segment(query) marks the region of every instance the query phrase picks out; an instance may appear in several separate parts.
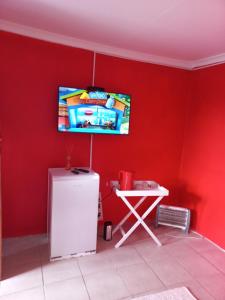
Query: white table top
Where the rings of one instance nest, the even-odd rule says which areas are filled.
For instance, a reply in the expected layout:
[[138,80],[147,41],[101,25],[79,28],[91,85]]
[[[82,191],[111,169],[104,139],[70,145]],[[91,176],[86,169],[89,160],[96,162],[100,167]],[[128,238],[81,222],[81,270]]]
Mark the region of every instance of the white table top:
[[169,195],[169,191],[165,188],[161,186],[154,181],[142,180],[143,181],[139,180],[140,181],[135,181],[133,182],[134,186],[132,190],[120,190],[119,187],[119,182],[117,181],[111,181],[111,184],[117,196],[163,196],[167,196]]

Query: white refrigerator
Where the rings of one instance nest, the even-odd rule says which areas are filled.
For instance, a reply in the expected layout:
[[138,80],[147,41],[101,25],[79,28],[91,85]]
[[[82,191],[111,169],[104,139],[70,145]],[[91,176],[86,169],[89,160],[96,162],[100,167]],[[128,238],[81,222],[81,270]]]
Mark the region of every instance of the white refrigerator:
[[97,234],[98,210],[99,188],[99,175],[91,170],[89,173],[82,173],[76,174],[62,168],[54,168],[49,169],[48,196],[48,226],[50,253],[50,260],[60,259],[72,256],[80,256],[96,252]]

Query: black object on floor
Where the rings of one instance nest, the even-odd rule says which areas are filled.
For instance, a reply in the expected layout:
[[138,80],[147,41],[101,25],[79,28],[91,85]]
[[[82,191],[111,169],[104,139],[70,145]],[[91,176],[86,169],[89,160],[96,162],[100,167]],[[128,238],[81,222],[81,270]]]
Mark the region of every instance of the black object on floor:
[[108,221],[104,222],[103,238],[104,240],[108,241],[112,240],[112,223],[111,221]]

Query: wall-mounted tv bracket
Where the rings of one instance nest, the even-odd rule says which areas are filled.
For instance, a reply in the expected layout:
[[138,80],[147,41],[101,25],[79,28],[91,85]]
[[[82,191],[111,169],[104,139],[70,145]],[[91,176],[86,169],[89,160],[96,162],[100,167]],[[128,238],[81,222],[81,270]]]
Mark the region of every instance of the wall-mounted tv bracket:
[[87,89],[88,92],[93,91],[99,91],[103,92],[106,90],[104,88],[95,86],[88,86]]

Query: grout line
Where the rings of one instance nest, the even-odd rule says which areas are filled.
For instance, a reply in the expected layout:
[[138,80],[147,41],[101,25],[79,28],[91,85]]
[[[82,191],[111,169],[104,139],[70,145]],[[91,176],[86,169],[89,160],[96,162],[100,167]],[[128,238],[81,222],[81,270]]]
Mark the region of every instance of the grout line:
[[46,298],[45,287],[44,283],[43,272],[42,266],[41,264],[41,268],[42,280],[42,286],[44,297],[45,300],[48,298]]
[[191,236],[188,234],[182,235],[178,236],[180,235],[175,235],[167,233],[163,234],[166,236],[168,236],[180,239],[203,239],[203,236],[192,230],[190,230],[190,232],[195,234],[197,236]]
[[43,290],[44,300],[47,300],[45,292],[45,288],[43,284],[42,288]]
[[122,282],[125,288],[128,292],[129,296],[126,297],[125,300],[126,298],[131,296],[131,297],[135,296],[133,294],[128,287],[126,283],[122,277],[119,273],[119,268],[114,268],[115,273],[118,275]]
[[[4,297],[8,297],[9,296],[11,297],[13,295],[22,293],[36,289],[43,287],[40,285],[41,286],[37,286],[24,289],[15,291],[13,292],[7,293],[0,296],[0,300],[4,299]],[[1,281],[0,283],[1,285]]]
[[[198,278],[199,276],[194,277],[183,265],[177,258],[178,257],[174,257],[174,258],[177,262],[179,266],[180,265],[190,276],[193,282],[197,282],[203,289],[206,293],[210,295],[212,298],[216,300],[212,294],[206,289],[204,285],[202,285],[200,281],[198,281]],[[216,268],[216,266],[214,265],[203,256],[202,256],[201,252],[196,251],[195,249],[190,246],[188,247],[191,248],[196,254],[207,262],[214,268],[220,272],[222,275],[222,272]],[[203,238],[205,238],[202,235],[196,232],[193,231],[191,231],[195,233]],[[210,274],[212,275],[207,275],[212,277],[216,275],[214,274]]]
[[[221,274],[224,275],[224,273],[206,257],[202,255],[202,252],[199,252],[190,246],[189,246],[194,252],[209,264]],[[184,268],[189,274],[189,275],[195,279],[188,271],[188,270],[185,269],[185,266]],[[209,274],[211,275],[207,275],[209,276],[213,276],[216,274]],[[179,261],[177,262],[182,266],[183,266]],[[209,251],[211,251],[210,249]],[[196,279],[197,281],[197,278]]]
[[[200,286],[201,287],[202,287],[204,291],[206,291],[207,294],[211,296],[214,300],[217,300],[211,292],[212,291],[208,291],[203,284],[199,281],[198,280],[198,278],[196,278],[195,281],[197,281],[197,282]],[[208,277],[214,277],[215,275],[216,274],[212,275],[208,275]]]
[[161,283],[163,287],[167,288],[166,287],[166,285],[164,283],[153,269],[150,265],[148,261],[146,260],[144,256],[141,255],[141,253],[139,253],[138,249],[137,249],[134,247],[139,256],[140,256],[146,265],[146,266],[150,268],[150,269],[153,273],[158,279]]
[[[199,282],[197,278],[199,277],[194,277],[185,267],[177,258],[178,257],[174,257],[170,255],[170,257],[176,261],[179,267],[180,266],[190,277],[192,282],[196,282],[197,280],[197,282],[203,289],[206,293],[207,294],[211,296],[214,300],[216,300],[211,293],[210,294],[203,285]],[[201,256],[203,255],[199,255],[201,254],[196,251],[196,250],[189,246],[189,248],[190,248],[196,252],[200,257],[205,258]],[[182,282],[178,282],[178,284],[186,284],[184,283],[188,281],[180,281]],[[211,275],[209,276],[213,276],[215,275]],[[167,284],[166,287],[167,288],[168,288]]]
[[[218,271],[221,275],[225,275],[223,271],[222,271],[208,259],[208,258],[201,255],[202,258],[204,259],[217,270],[218,270]],[[209,276],[213,276],[216,274],[212,275],[207,275]]]
[[[138,294],[136,293],[132,293],[126,283],[123,279],[119,273],[119,269],[122,269],[126,267],[133,266],[144,263],[151,271],[157,278],[160,282],[162,284],[163,288],[166,288],[165,284],[162,281],[154,271],[145,259],[138,251],[134,246],[130,245],[127,247],[130,247],[135,250],[135,251],[137,254],[142,260],[141,262],[134,263],[124,266],[119,267],[115,267],[115,270],[118,276],[120,277],[126,288],[132,297],[136,297],[141,294],[139,292]],[[142,295],[143,293],[145,294],[153,291],[151,290],[146,290],[148,291],[141,292]]]
[[39,247],[40,262],[41,271],[42,281],[42,287],[44,296],[44,300],[48,299],[46,297],[45,289],[44,280],[43,271],[42,256],[41,250]]
[[[178,257],[174,257],[169,254],[168,254],[170,258],[171,259],[176,261],[178,265],[179,266],[188,274],[193,282],[195,282],[197,280],[198,284],[202,287],[204,291],[208,294],[214,299],[216,300],[212,294],[208,292],[203,285],[189,272],[177,258]],[[201,253],[197,252],[195,249],[188,245],[189,249],[190,248],[198,255],[202,258],[209,263],[210,263],[210,265],[218,270],[214,265],[201,255]],[[154,273],[163,284],[167,289],[168,287],[160,278],[154,271],[151,267],[150,264],[150,262],[146,261],[146,262],[152,270]],[[191,230],[191,232],[195,233],[196,234],[200,237],[204,238],[203,236],[198,233]],[[223,273],[219,270],[219,271],[221,274]],[[215,275],[211,275],[209,276],[213,276]],[[185,282],[186,281],[182,282],[185,283]]]
[[225,249],[221,247],[217,244],[208,238],[198,233],[197,231],[191,230],[192,232],[200,236],[204,239],[211,243],[212,244],[217,248],[224,253],[225,253]]
[[218,249],[222,252],[225,253],[225,249],[221,247],[211,240],[205,237],[204,239],[205,239],[212,244]]
[[[149,261],[145,260],[146,265],[148,266],[155,276],[156,276],[163,286],[163,287],[167,288],[167,286],[166,285],[156,272],[154,270],[151,266]],[[172,256],[171,257],[172,259]]]
[[196,231],[195,230],[191,230],[192,233],[194,233],[199,236],[203,238],[205,237]]
[[[128,245],[128,247],[135,250],[135,253],[137,253],[143,261],[146,264],[159,280],[161,282],[163,287],[167,288],[167,286],[154,271],[148,261],[145,260],[144,256],[141,255],[138,250],[135,246],[136,242],[141,242],[139,241],[131,241],[131,244]],[[185,267],[179,262],[177,258],[170,255],[169,256],[177,262],[190,276],[193,282],[197,280],[197,282],[203,289],[208,294],[214,299],[215,299],[213,295],[208,291],[200,281],[198,281],[197,277],[193,277]],[[224,275],[223,271],[219,270],[214,264],[205,257],[202,255],[202,251],[199,252],[194,249],[196,248],[192,248],[190,244],[188,247],[192,249],[198,255],[201,257],[213,267],[220,272],[218,273]],[[43,268],[43,263],[41,257],[41,248],[39,248],[40,261],[42,280],[42,285],[43,290],[44,298],[46,300],[45,287],[44,283]],[[216,247],[223,252],[225,252],[225,250],[207,238],[197,232],[193,230],[191,230],[191,232],[196,234],[200,238],[204,239],[208,242],[213,244]],[[89,300],[91,300],[83,274],[80,267],[79,260],[77,260],[78,266],[79,269],[88,295]],[[115,268],[116,272],[121,279],[131,296],[134,294],[129,292],[130,291],[118,272],[119,268]],[[13,293],[12,294],[21,292],[29,290],[40,287],[42,286],[38,286],[39,287],[34,287],[26,289],[27,290],[17,291]],[[114,247],[112,248],[113,249],[109,248],[111,250],[115,250]],[[210,274],[207,276],[214,276],[214,274],[210,275]],[[164,235],[168,235],[165,232]]]
[[[196,300],[203,300],[201,297],[201,299],[197,296],[195,291],[193,291],[191,286],[185,286],[189,284],[188,283],[194,282],[195,285],[196,281],[197,281],[197,285],[198,285],[204,290],[205,294],[209,296],[213,300],[219,300],[215,298],[214,297],[210,292],[209,294],[208,290],[198,281],[197,280],[198,279],[192,278],[192,281],[184,281],[176,283],[175,282],[175,286],[177,284],[181,286],[179,287],[183,286],[187,288],[190,293],[194,296]],[[175,287],[171,287],[174,285],[168,285],[167,288],[177,288],[174,286]]]
[[86,284],[83,273],[82,272],[79,262],[78,258],[77,260],[78,268],[79,268],[83,282],[88,296],[89,300],[91,300],[91,298]]

